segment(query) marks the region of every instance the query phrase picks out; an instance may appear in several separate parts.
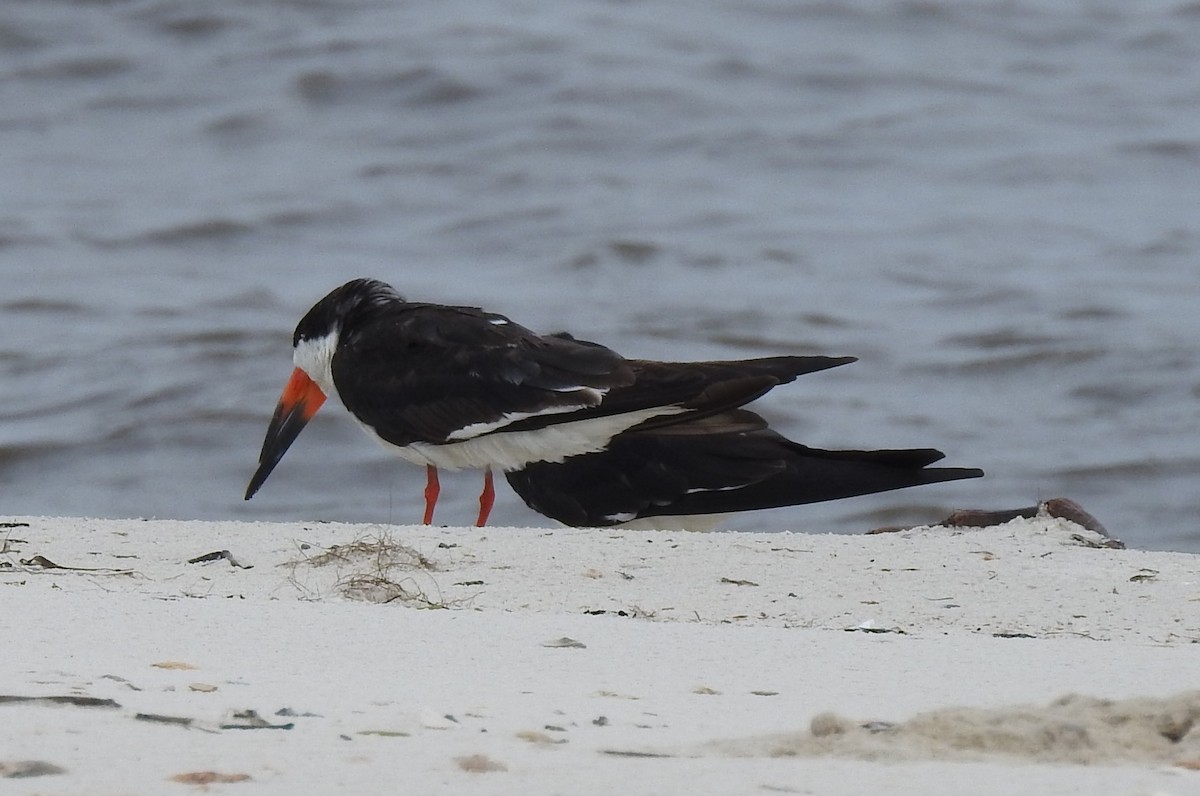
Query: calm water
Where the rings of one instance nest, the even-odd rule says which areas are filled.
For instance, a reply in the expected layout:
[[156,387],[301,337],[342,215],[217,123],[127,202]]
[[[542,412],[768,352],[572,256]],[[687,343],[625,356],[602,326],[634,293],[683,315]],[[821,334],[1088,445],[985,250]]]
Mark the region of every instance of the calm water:
[[[274,402],[290,369],[290,331],[302,312],[337,283],[362,274],[388,279],[411,298],[486,306],[543,331],[566,329],[634,356],[685,359],[795,353],[855,354],[861,362],[778,389],[764,404],[777,429],[808,444],[832,447],[940,446],[952,465],[984,467],[987,479],[741,517],[738,528],[848,531],[938,519],[953,508],[1010,508],[1061,495],[1075,499],[1133,546],[1200,551],[1200,4],[1185,2],[665,2],[246,1],[230,3],[15,0],[0,5],[0,502],[6,513],[415,522],[424,473],[387,456],[338,411],[323,411],[253,502],[241,501]],[[463,524],[472,518],[478,476],[446,477],[438,521]],[[526,525],[537,519],[503,486],[496,521]]]

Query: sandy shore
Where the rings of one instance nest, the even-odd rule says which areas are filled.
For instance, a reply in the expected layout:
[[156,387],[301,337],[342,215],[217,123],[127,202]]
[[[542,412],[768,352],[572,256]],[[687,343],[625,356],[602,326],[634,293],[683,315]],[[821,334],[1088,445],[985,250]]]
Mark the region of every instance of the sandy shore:
[[[1200,556],[1092,548],[1095,535],[1061,519],[1022,520],[983,529],[920,529],[880,536],[658,532],[8,518],[0,565],[3,653],[0,669],[0,792],[7,794],[152,794],[201,791],[242,794],[425,793],[917,793],[1200,794],[1200,602]],[[220,550],[230,556],[188,563]]]

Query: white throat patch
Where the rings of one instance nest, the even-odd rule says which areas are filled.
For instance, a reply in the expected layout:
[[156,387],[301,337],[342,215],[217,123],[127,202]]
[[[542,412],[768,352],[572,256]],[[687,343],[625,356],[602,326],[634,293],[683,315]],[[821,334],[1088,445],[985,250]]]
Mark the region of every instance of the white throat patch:
[[302,370],[320,387],[327,397],[338,397],[332,374],[332,359],[337,347],[339,337],[337,331],[333,331],[323,337],[299,340],[294,348],[293,361],[294,366]]

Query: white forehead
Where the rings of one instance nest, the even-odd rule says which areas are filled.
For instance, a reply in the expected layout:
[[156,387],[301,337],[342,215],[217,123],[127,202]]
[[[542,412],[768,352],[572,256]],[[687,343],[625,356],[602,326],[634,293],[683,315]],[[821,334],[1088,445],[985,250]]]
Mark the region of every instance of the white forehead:
[[332,331],[322,337],[298,340],[294,348],[293,357],[293,365],[305,372],[322,390],[328,397],[337,395],[332,376],[332,359],[337,347],[338,337],[337,331]]

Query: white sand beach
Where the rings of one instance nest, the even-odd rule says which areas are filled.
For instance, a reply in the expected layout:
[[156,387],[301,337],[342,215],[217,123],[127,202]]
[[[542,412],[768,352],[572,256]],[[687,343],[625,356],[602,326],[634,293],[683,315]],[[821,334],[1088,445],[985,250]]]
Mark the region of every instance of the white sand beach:
[[[12,517],[1,532],[0,792],[7,794],[335,794],[419,793],[576,794],[773,793],[822,794],[1197,794],[1200,786],[1200,557],[1095,547],[1100,537],[1065,520],[1042,517],[975,529],[922,528],[876,536],[250,523]],[[230,556],[188,563],[218,550]]]

